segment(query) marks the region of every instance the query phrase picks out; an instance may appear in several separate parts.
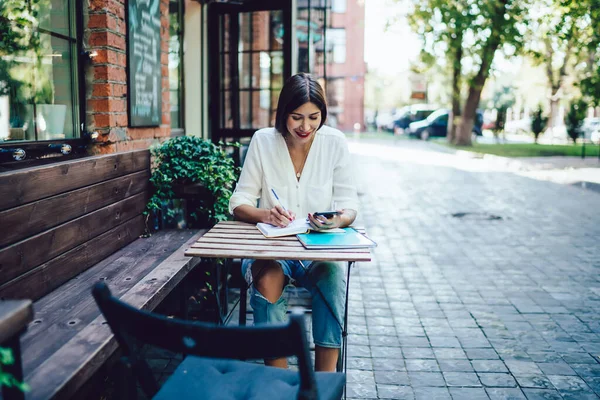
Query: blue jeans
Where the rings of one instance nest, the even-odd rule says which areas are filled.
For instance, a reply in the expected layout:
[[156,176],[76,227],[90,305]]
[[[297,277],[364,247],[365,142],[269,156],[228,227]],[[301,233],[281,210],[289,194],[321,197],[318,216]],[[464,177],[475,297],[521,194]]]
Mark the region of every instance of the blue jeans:
[[[342,340],[342,328],[346,289],[346,281],[344,264],[338,262],[310,261],[303,261],[304,267],[296,260],[277,260],[288,280],[288,285],[294,283],[310,291],[312,298],[312,323],[314,343],[320,347],[333,348],[340,348]],[[255,324],[266,323],[283,322],[287,320],[287,303],[283,293],[276,303],[272,303],[263,296],[252,284],[250,290],[250,304],[253,310]],[[242,273],[249,285],[252,281],[252,274],[251,267],[255,260],[245,258],[242,262]],[[315,282],[322,293],[322,298],[315,286]],[[325,302],[329,303],[329,308]]]

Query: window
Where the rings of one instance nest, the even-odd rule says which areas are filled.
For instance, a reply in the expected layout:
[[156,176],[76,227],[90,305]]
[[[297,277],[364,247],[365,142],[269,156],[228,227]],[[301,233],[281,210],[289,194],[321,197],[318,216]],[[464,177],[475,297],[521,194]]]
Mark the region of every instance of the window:
[[328,50],[332,52],[332,59],[334,63],[345,63],[346,59],[346,32],[344,28],[328,28],[326,35],[326,41]]
[[[27,8],[21,9],[9,3],[0,10],[0,33],[5,41],[0,52],[0,145],[8,143],[72,139],[80,137],[80,119],[76,21],[76,0],[53,0],[41,1],[29,0]],[[18,23],[4,23],[7,19]],[[24,26],[23,20],[30,22]]]
[[169,80],[171,129],[184,129],[183,116],[183,47],[183,1],[179,0],[170,0],[169,5],[169,53],[168,58]]
[[345,13],[346,11],[346,0],[332,0],[332,12],[339,13]]

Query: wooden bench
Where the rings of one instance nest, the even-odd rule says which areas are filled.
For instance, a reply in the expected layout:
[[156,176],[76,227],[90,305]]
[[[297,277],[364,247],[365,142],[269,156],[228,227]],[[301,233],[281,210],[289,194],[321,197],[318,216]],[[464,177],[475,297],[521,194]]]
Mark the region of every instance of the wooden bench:
[[147,238],[139,238],[145,228],[143,212],[148,197],[150,170],[150,153],[145,150],[92,157],[50,165],[0,173],[0,218],[2,229],[0,236],[0,299],[33,299],[34,318],[21,338],[21,356],[25,380],[32,389],[24,396],[28,399],[78,398],[84,385],[116,352],[117,346],[91,295],[91,285],[100,280],[107,281],[115,295],[140,308],[153,310],[201,260],[183,256],[184,251],[204,232],[200,231],[162,231]]

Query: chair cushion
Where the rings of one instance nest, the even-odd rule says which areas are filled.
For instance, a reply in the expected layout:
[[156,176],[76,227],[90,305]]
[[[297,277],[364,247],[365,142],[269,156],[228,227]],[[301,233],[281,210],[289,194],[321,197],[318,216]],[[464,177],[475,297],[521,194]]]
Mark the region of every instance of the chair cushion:
[[[164,400],[210,399],[219,400],[234,400],[244,399],[269,400],[282,399],[289,400],[297,398],[300,376],[298,372],[235,360],[209,359],[192,356],[188,356],[179,366],[153,399]],[[317,372],[316,377],[319,399],[341,399],[346,376],[342,373],[333,373]]]

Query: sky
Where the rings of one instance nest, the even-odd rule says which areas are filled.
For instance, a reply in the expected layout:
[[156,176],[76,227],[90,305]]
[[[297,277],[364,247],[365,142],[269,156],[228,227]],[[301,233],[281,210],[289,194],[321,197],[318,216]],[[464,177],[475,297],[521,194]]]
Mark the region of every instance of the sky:
[[[410,66],[410,61],[417,60],[421,47],[421,43],[418,38],[411,30],[403,14],[405,7],[402,0],[366,0],[365,5],[365,60],[370,70],[375,69],[387,75],[407,72]],[[398,20],[391,29],[385,30],[387,19],[394,15],[398,16]]]

